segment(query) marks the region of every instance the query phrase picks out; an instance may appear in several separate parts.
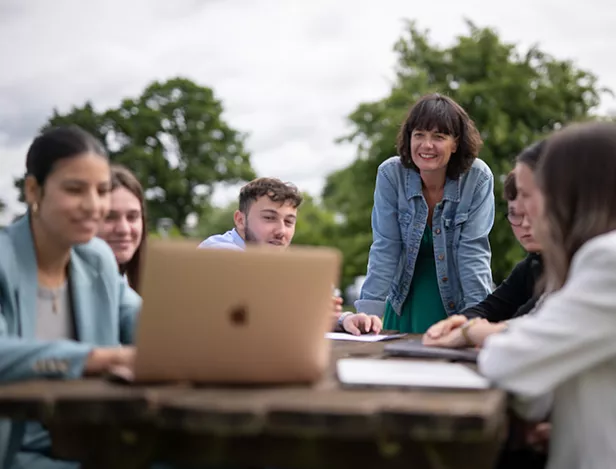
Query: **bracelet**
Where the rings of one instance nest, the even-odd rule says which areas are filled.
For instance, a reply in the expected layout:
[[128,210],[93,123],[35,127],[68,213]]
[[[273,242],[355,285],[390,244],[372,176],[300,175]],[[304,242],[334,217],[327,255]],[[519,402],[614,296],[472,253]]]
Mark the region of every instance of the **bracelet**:
[[461,326],[461,331],[462,335],[466,342],[467,347],[468,346],[473,346],[475,345],[468,333],[468,331],[473,324],[477,322],[477,318],[472,318]]

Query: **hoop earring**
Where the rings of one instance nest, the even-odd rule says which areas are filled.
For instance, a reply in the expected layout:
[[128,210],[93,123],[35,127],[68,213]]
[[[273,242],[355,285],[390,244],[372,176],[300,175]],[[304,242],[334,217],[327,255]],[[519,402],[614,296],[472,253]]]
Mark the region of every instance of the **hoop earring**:
[[36,214],[38,211],[39,207],[37,202],[34,202],[31,206],[31,210],[33,214]]

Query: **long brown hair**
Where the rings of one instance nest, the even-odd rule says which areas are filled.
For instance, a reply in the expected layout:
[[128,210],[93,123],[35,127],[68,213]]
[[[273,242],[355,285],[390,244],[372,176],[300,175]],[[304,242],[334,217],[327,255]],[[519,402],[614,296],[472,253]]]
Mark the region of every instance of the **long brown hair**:
[[120,273],[126,275],[129,284],[135,291],[139,292],[140,288],[142,258],[145,250],[147,238],[147,224],[145,199],[143,187],[131,171],[119,164],[111,164],[112,191],[120,188],[124,188],[131,192],[140,201],[141,209],[141,215],[143,227],[142,232],[142,237],[139,245],[132,258],[127,262],[119,266]]
[[612,123],[596,123],[574,124],[555,134],[547,140],[544,153],[537,168],[537,181],[544,197],[544,214],[546,222],[548,242],[542,243],[545,247],[544,254],[546,264],[547,288],[552,291],[561,288],[565,283],[573,257],[584,244],[593,238],[616,229],[616,204],[614,200],[616,193],[616,125]]

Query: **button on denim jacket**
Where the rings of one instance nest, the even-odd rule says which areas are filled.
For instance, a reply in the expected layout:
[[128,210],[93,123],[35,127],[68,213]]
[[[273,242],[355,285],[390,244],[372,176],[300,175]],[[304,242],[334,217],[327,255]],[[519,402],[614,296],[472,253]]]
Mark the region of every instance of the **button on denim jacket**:
[[[464,309],[480,302],[491,292],[492,278],[490,265],[491,251],[488,237],[493,225],[495,212],[493,188],[494,182],[492,172],[483,161],[476,159],[470,169],[457,180],[446,179],[442,201],[435,206],[432,224],[434,251],[439,289],[445,310],[449,315],[459,313]],[[383,315],[387,299],[398,315],[409,292],[418,253],[428,216],[428,207],[422,192],[422,183],[419,173],[402,165],[400,158],[396,156],[385,161],[378,167],[372,215],[373,242],[370,249],[367,276],[355,305],[357,310],[369,314]]]

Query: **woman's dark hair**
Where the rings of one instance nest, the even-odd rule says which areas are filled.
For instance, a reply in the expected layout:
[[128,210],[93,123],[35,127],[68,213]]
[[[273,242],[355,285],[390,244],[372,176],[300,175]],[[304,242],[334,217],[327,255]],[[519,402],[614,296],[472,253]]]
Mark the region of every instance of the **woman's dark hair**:
[[504,182],[503,189],[503,195],[504,199],[508,202],[512,202],[516,200],[518,194],[516,184],[515,173],[512,169],[508,174]]
[[616,229],[616,204],[613,199],[616,194],[616,124],[602,122],[571,125],[549,138],[536,171],[537,182],[543,194],[546,229],[544,234],[548,239],[543,242],[548,286],[552,290],[559,289],[565,283],[573,257],[584,244],[593,238]]
[[545,148],[546,140],[545,139],[536,142],[525,148],[516,158],[516,162],[519,163],[524,164],[530,168],[534,172],[536,169],[543,151]]
[[399,131],[397,139],[397,149],[402,163],[405,167],[420,171],[412,159],[410,142],[413,130],[419,130],[430,131],[435,130],[441,133],[449,135],[455,138],[457,142],[457,149],[452,155],[447,167],[447,176],[452,179],[456,179],[469,170],[479,153],[483,143],[480,135],[473,122],[464,109],[451,98],[438,94],[429,94],[421,98],[412,106],[406,119]]
[[146,248],[147,236],[147,223],[145,197],[142,185],[130,170],[123,166],[118,164],[111,165],[111,180],[112,184],[111,189],[112,192],[119,188],[124,188],[133,194],[139,200],[141,207],[141,219],[143,228],[140,243],[133,256],[129,261],[119,266],[120,274],[126,274],[129,284],[133,289],[139,293],[140,289],[142,259]]
[[26,175],[34,177],[40,186],[44,184],[57,162],[63,159],[75,157],[90,152],[107,158],[107,154],[102,144],[92,135],[76,125],[70,125],[48,129],[34,139],[28,150],[26,158]]
[[[517,163],[523,164],[529,168],[534,174],[544,154],[546,139],[542,139],[533,143],[526,147],[516,156],[515,161]],[[547,275],[545,269],[536,281],[534,290],[536,297],[540,297],[546,290],[547,286]],[[514,171],[509,174],[513,175],[513,187],[510,191],[515,191],[516,197],[518,192],[517,190]]]

